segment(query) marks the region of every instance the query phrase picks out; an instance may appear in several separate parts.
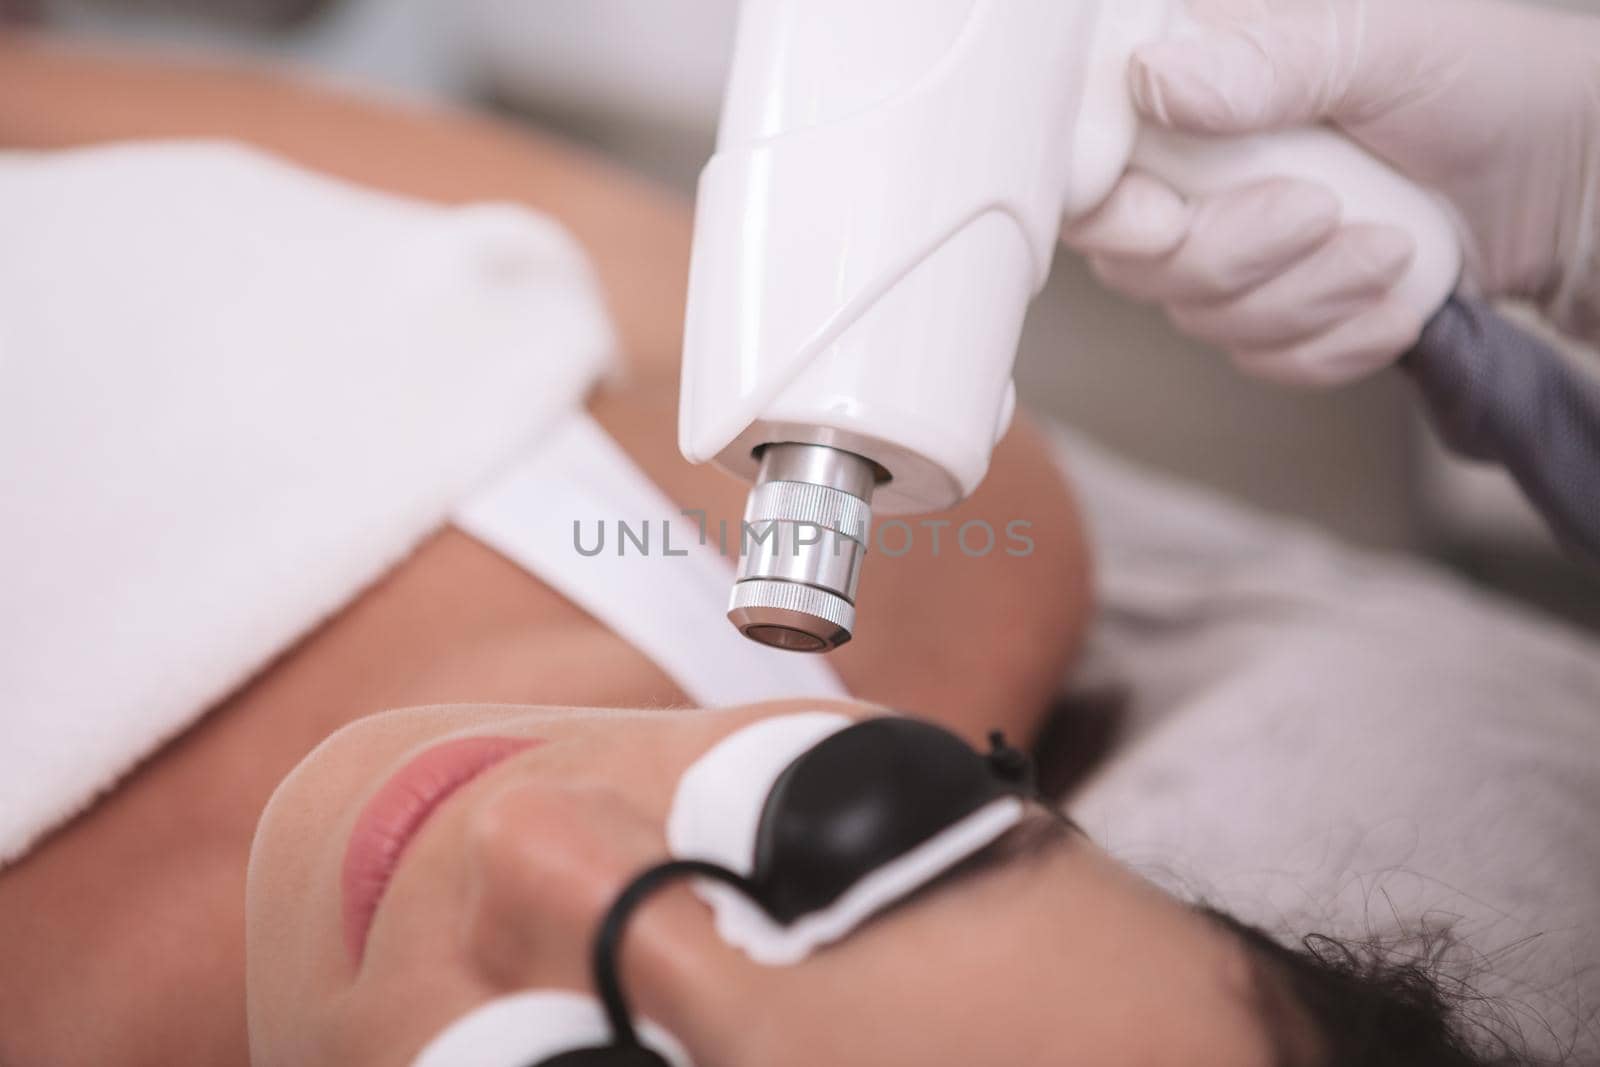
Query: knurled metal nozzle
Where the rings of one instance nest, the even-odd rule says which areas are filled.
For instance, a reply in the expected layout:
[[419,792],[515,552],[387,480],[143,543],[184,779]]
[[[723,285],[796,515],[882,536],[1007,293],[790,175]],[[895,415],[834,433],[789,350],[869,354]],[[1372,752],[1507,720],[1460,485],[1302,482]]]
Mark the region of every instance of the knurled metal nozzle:
[[764,448],[756,483],[749,496],[741,536],[740,564],[727,615],[745,636],[764,644],[792,651],[827,652],[849,641],[854,633],[856,591],[861,567],[870,539],[870,499],[879,474],[876,465],[855,454],[827,446],[782,442]]

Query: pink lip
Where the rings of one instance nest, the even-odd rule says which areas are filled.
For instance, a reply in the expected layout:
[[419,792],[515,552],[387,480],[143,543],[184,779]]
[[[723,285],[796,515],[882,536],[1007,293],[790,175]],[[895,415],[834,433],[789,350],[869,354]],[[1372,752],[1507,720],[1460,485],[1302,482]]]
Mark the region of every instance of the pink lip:
[[537,740],[490,737],[470,737],[440,743],[425,750],[400,768],[369,800],[356,821],[345,854],[342,873],[344,933],[352,959],[359,965],[377,908],[407,846],[434,810],[459,788],[508,757],[541,743]]

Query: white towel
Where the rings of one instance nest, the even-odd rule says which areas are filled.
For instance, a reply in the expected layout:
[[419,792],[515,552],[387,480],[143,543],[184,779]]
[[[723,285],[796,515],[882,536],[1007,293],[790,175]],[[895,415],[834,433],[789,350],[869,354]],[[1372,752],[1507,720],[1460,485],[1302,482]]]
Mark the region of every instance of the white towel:
[[129,144],[60,153],[0,154],[0,864],[13,859],[392,565],[445,518],[448,508],[580,399],[607,364],[612,342],[596,285],[580,251],[556,224],[526,210],[492,204],[452,210],[375,194],[224,143]]

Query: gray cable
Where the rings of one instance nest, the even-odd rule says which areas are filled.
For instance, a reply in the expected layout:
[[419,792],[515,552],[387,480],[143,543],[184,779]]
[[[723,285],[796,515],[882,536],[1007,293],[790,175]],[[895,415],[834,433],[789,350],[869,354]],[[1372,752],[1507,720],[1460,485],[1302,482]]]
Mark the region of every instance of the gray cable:
[[1420,388],[1436,430],[1451,449],[1469,458],[1495,462],[1507,469],[1559,539],[1573,552],[1600,564],[1600,381],[1584,373],[1546,342],[1524,331],[1482,302],[1454,296],[1425,328],[1419,343],[1400,363]]

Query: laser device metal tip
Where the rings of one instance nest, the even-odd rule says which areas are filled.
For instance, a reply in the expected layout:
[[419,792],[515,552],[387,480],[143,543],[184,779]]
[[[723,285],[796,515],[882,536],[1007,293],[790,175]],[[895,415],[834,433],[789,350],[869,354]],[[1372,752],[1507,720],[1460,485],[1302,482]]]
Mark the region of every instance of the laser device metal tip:
[[848,451],[821,445],[778,442],[763,448],[759,471],[746,508],[738,576],[731,595],[728,617],[748,639],[789,651],[828,652],[852,639],[855,622],[855,600],[861,565],[870,541],[870,500],[879,475],[877,465]]

